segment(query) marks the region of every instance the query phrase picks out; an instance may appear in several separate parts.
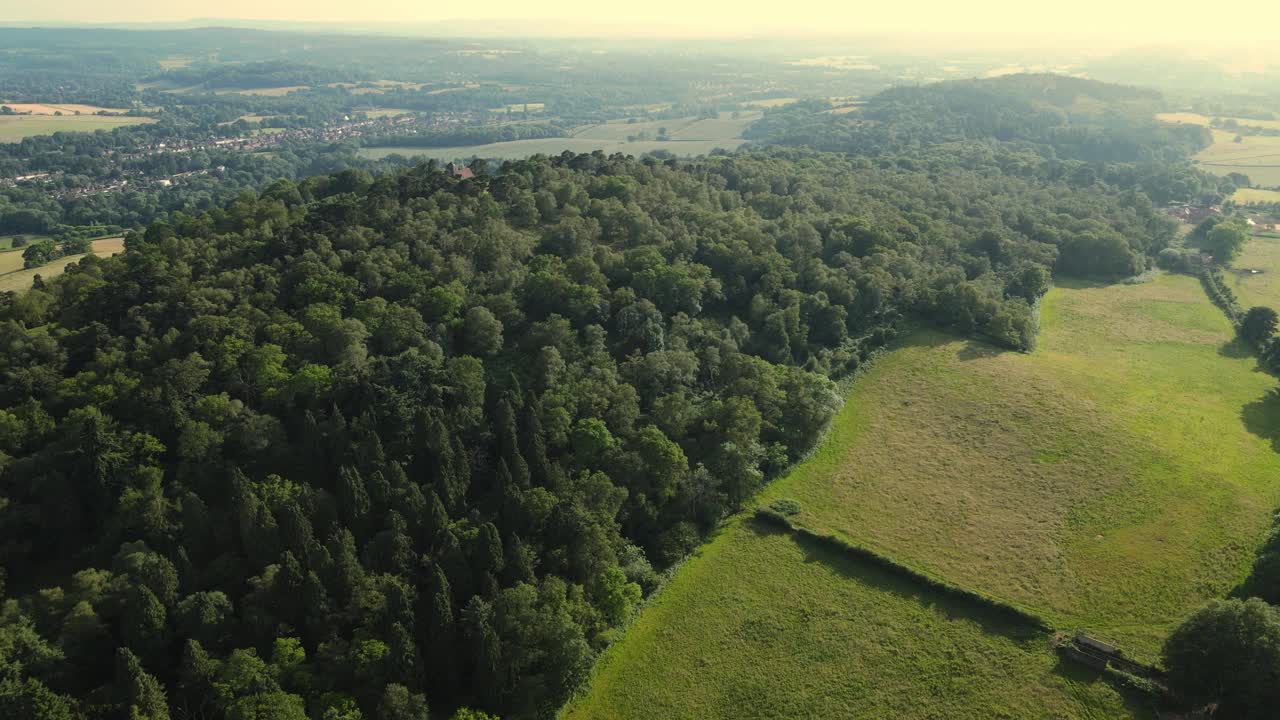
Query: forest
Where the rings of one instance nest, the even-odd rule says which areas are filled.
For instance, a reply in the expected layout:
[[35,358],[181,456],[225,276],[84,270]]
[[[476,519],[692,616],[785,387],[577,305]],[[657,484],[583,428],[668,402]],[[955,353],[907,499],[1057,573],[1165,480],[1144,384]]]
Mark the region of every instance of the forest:
[[465,708],[513,718],[551,718],[633,610],[718,522],[813,445],[840,402],[834,385],[902,329],[923,321],[1020,350],[1034,345],[1037,303],[1055,272],[1121,276],[1143,271],[1175,231],[1143,195],[1053,177],[1033,153],[976,143],[873,161],[790,149],[765,149],[687,162],[571,154],[510,163],[461,182],[430,165],[376,177],[360,170],[276,183],[205,213],[180,213],[128,236],[123,256],[90,259],[0,304],[0,466],[7,479],[0,502],[0,563],[8,571],[0,643],[0,711],[36,717],[423,718]]

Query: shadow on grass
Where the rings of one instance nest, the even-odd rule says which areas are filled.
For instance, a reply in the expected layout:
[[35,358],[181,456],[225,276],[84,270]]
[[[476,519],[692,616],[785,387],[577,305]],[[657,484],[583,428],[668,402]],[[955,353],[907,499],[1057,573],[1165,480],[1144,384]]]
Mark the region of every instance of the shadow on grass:
[[1219,347],[1217,352],[1218,356],[1235,359],[1243,359],[1255,357],[1255,353],[1245,342],[1238,338],[1235,338]]
[[956,354],[957,359],[963,361],[969,361],[994,357],[1011,351],[978,341],[970,340]]
[[816,540],[753,518],[746,520],[746,527],[763,536],[787,535],[804,553],[806,562],[820,563],[836,571],[844,577],[915,602],[925,607],[939,611],[949,619],[969,620],[981,626],[984,632],[1000,635],[1021,643],[1045,641],[1045,632],[1028,624],[1010,619],[1007,615],[980,604],[949,596],[916,580],[887,570],[870,561],[861,559]]
[[1053,672],[1073,685],[1079,686],[1100,683],[1108,683],[1114,688],[1123,700],[1127,709],[1134,719],[1159,718],[1150,696],[1115,681],[1115,679],[1106,673],[1089,668],[1079,663],[1071,661],[1059,654]]
[[1244,424],[1250,432],[1270,442],[1274,451],[1280,452],[1280,388],[1273,388],[1257,401],[1245,405],[1241,411],[1241,417]]

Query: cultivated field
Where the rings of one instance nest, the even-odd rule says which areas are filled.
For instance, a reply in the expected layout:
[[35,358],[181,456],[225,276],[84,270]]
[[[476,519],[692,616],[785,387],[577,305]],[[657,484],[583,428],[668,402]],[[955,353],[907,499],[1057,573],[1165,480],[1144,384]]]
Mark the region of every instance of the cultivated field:
[[38,114],[36,115],[0,115],[0,142],[16,142],[26,137],[51,134],[57,132],[90,132],[98,130],[108,130],[118,127],[153,122],[151,118],[140,117],[102,116],[87,114],[78,115],[66,114],[59,116]]
[[102,111],[117,113],[129,112],[129,108],[109,108],[80,104],[46,104],[24,103],[12,103],[0,102],[0,105],[12,108],[15,112],[30,113],[37,115],[55,115],[59,113],[64,115],[87,114],[92,114]]
[[[1040,347],[1032,354],[1009,353],[932,331],[917,332],[859,379],[820,450],[757,499],[795,498],[803,507],[793,522],[870,547],[918,570],[1028,608],[1062,629],[1082,628],[1118,641],[1131,654],[1152,660],[1170,627],[1208,599],[1227,595],[1247,574],[1280,497],[1280,398],[1270,392],[1276,383],[1233,345],[1231,327],[1192,277],[1164,275],[1146,284],[1101,286],[1064,283],[1044,299]],[[747,707],[755,717],[1099,718],[1144,716],[1104,682],[1054,658],[1043,636],[1022,634],[977,610],[785,535],[761,533],[750,520],[737,519],[690,561],[605,656],[588,691],[565,711],[568,718],[737,717]]]
[[1280,239],[1254,236],[1246,245],[1240,256],[1233,264],[1233,269],[1226,271],[1240,305],[1245,308],[1261,305],[1280,309]]
[[[21,292],[30,289],[35,275],[39,274],[45,279],[55,277],[65,272],[66,267],[82,259],[86,254],[66,256],[38,268],[24,269],[20,250],[0,253],[0,292],[10,291]],[[105,257],[124,251],[124,239],[121,237],[94,240],[92,244],[93,254]]]

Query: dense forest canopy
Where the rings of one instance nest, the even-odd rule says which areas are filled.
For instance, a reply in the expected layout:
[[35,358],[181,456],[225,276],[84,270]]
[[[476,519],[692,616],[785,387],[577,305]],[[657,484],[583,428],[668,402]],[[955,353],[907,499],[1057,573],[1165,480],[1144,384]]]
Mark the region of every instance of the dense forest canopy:
[[414,717],[467,705],[515,718],[549,718],[665,569],[687,554],[716,523],[812,445],[840,403],[834,384],[909,322],[925,321],[1024,350],[1034,342],[1037,302],[1056,271],[1131,275],[1170,241],[1174,228],[1143,196],[1055,175],[1037,155],[977,144],[872,161],[786,149],[753,151],[689,162],[584,155],[529,159],[462,182],[429,166],[376,178],[359,171],[276,184],[207,213],[182,215],[129,236],[123,256],[85,259],[65,275],[0,303],[0,472],[0,561],[8,576],[0,642],[0,710],[42,717]]
[[1159,204],[1171,201],[1217,203],[1230,196],[1239,180],[1212,176],[1193,167],[1187,158],[1210,142],[1210,131],[1200,126],[1159,124],[1153,115],[1161,108],[1161,95],[1151,91],[1056,75],[1012,75],[1004,77],[897,87],[875,94],[853,112],[835,113],[827,101],[804,101],[772,110],[749,128],[746,136],[753,141],[872,156],[888,153],[911,154],[925,148],[972,141],[996,143],[1032,152],[1051,161],[1050,165],[1082,181],[1107,183],[1120,190],[1137,189]]

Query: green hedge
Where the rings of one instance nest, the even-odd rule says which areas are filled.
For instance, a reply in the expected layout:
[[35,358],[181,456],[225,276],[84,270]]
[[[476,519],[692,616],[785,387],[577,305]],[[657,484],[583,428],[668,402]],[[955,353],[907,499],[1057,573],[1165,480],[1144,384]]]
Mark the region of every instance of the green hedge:
[[1238,325],[1243,314],[1234,293],[1226,283],[1219,268],[1211,267],[1205,269],[1200,275],[1201,282],[1211,300],[1226,313],[1233,325]]
[[1022,608],[971,589],[956,585],[911,568],[868,548],[854,544],[832,535],[818,533],[793,523],[785,516],[769,508],[759,508],[754,515],[758,520],[789,531],[802,538],[813,541],[862,561],[872,564],[890,573],[913,581],[950,598],[979,605],[1015,623],[1027,625],[1043,631],[1053,631],[1053,627],[1047,620]]

